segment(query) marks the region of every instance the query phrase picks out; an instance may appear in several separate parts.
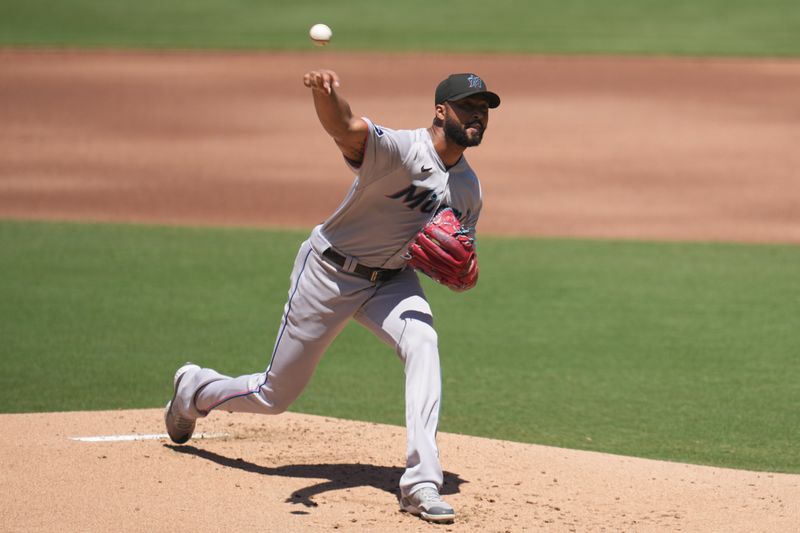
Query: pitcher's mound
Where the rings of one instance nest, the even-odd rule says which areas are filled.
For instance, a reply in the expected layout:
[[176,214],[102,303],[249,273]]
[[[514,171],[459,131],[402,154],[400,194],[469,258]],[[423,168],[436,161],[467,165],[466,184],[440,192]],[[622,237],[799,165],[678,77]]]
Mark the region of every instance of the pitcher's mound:
[[[398,481],[404,469],[405,428],[289,413],[275,417],[218,413],[198,422],[199,438],[177,447],[163,437],[162,410],[150,410],[0,415],[0,456],[5,497],[0,513],[5,531],[233,531],[251,529],[262,531],[429,531],[434,526],[399,511],[396,496]],[[668,463],[441,433],[438,440],[445,473],[444,496],[457,510],[456,523],[439,527],[444,531],[711,531],[772,532],[793,530],[800,522],[800,475],[759,473]]]

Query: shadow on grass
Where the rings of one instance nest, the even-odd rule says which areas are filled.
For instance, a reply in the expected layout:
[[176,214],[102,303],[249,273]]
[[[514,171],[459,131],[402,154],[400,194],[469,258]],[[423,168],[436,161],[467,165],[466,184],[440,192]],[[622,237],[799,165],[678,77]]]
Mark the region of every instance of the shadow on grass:
[[[312,497],[325,492],[364,486],[371,486],[397,496],[399,480],[405,470],[403,468],[354,463],[326,464],[302,464],[271,467],[263,466],[237,458],[233,459],[207,450],[199,449],[193,446],[165,444],[164,446],[176,452],[199,457],[226,467],[239,469],[244,471],[263,475],[299,478],[326,479],[327,480],[296,491],[286,499],[286,503],[301,504],[307,507],[316,507],[317,503],[313,501]],[[444,484],[441,493],[445,495],[460,493],[460,485],[468,482],[455,473],[444,472]]]

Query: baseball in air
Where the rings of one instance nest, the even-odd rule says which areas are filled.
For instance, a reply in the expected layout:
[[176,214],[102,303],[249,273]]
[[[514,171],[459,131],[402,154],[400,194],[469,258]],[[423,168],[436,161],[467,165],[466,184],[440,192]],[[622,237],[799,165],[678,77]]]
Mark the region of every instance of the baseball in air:
[[332,31],[330,27],[324,24],[319,23],[314,25],[310,28],[309,33],[310,37],[315,44],[319,46],[324,46],[328,44],[332,36]]

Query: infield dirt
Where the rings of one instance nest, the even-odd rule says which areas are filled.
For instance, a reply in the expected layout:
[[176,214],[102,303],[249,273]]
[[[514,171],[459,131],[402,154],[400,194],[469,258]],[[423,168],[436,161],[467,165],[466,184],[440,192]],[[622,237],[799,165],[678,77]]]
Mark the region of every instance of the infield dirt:
[[[420,127],[430,123],[433,86],[450,71],[478,71],[504,102],[492,115],[484,146],[467,154],[482,179],[486,208],[478,231],[491,234],[776,242],[800,242],[800,100],[800,62],[791,60],[704,60],[405,55],[78,52],[4,51],[0,60],[0,217],[224,225],[311,227],[336,207],[353,179],[318,123],[300,77],[310,67],[336,68],[355,111],[393,128]],[[162,432],[161,410],[0,416],[1,479],[5,494],[0,516],[3,531],[218,531],[255,528],[268,531],[416,531],[434,528],[398,511],[394,491],[404,462],[404,429],[293,414],[273,418],[217,413],[201,423],[200,430],[230,435],[175,448],[163,440],[105,443],[77,442],[67,437]],[[795,531],[800,521],[800,476],[716,469],[440,434],[447,495],[460,517],[444,531]]]
[[466,154],[481,178],[486,206],[478,229],[485,234],[506,234],[657,239],[800,242],[800,149],[800,60],[757,60],[566,58],[511,56],[257,54],[33,52],[0,50],[0,217],[308,227],[325,218],[342,200],[353,178],[317,121],[311,100],[300,79],[307,68],[330,67],[340,72],[342,94],[351,101],[354,112],[395,128],[425,127],[431,123],[434,86],[451,71],[477,71],[504,100],[492,114],[483,146]]

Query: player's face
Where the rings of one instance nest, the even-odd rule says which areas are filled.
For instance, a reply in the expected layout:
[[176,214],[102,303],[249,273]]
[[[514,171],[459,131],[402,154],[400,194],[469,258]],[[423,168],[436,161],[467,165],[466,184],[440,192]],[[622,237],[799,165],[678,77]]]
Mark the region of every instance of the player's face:
[[484,133],[488,125],[489,106],[486,100],[479,96],[472,96],[456,101],[446,102],[446,110],[444,121],[444,130],[447,137],[458,145],[466,147],[476,146],[480,144]]

